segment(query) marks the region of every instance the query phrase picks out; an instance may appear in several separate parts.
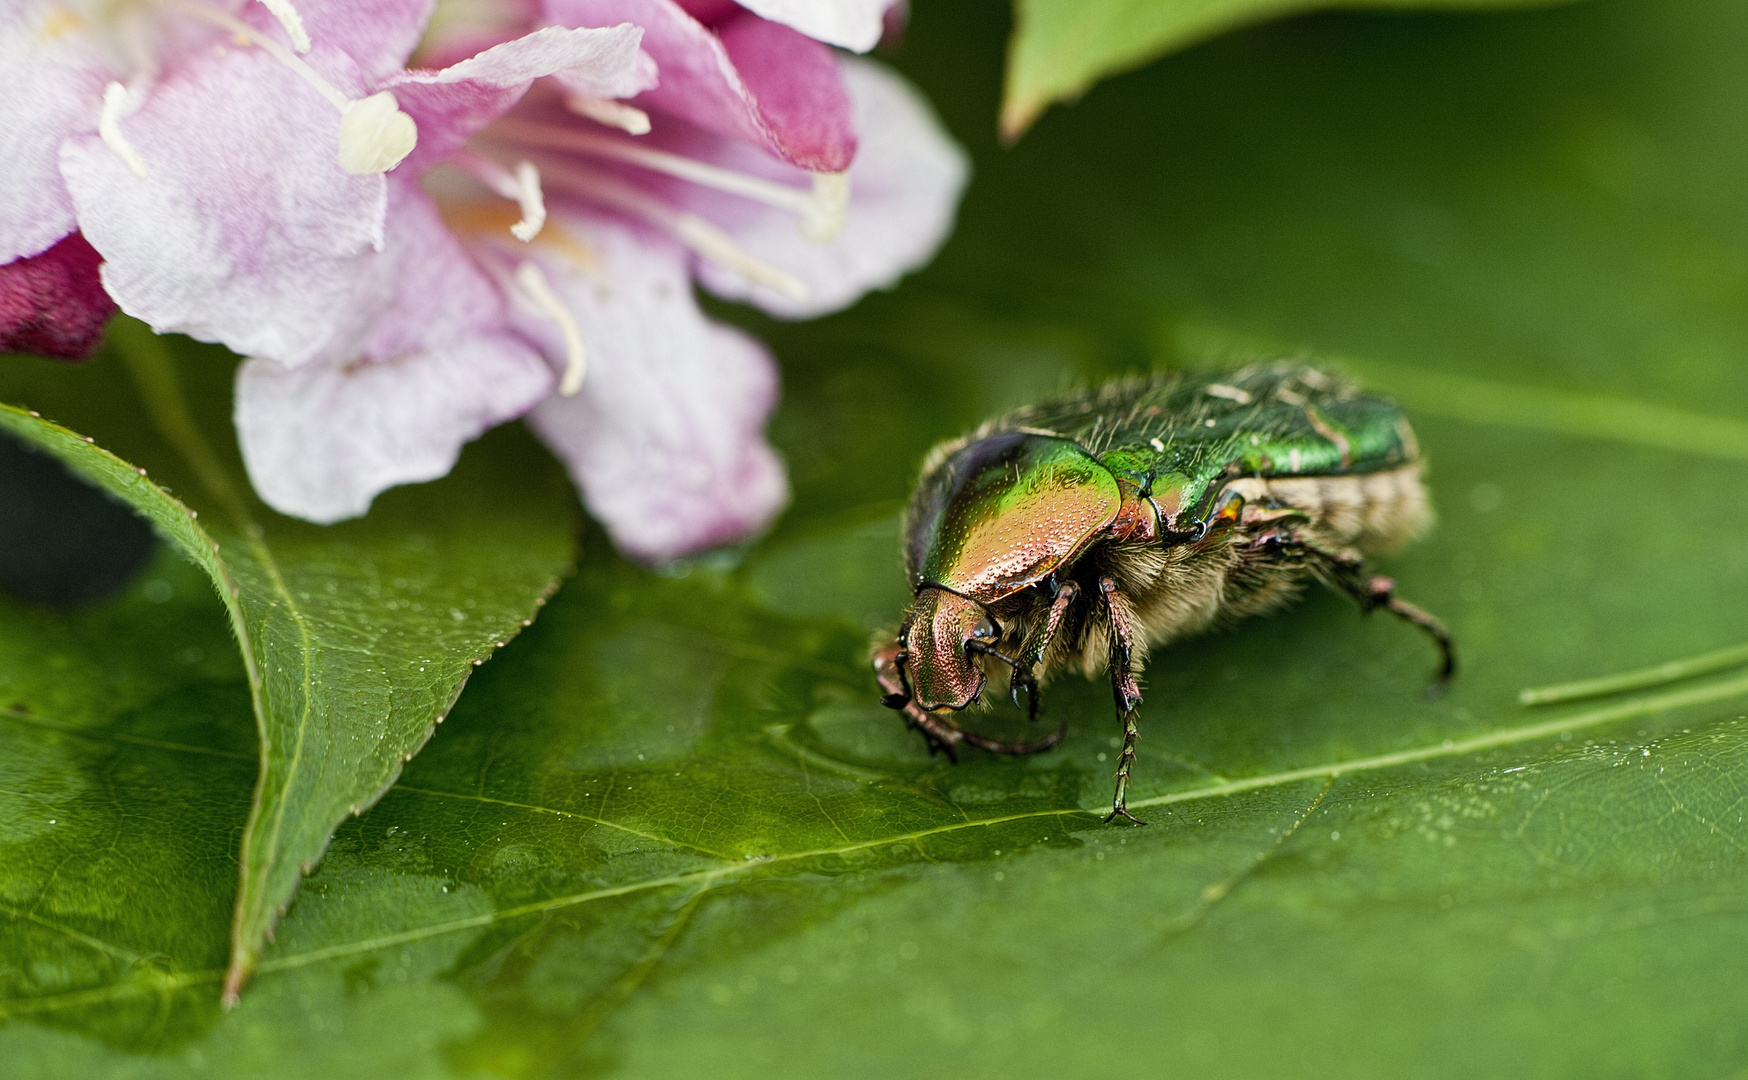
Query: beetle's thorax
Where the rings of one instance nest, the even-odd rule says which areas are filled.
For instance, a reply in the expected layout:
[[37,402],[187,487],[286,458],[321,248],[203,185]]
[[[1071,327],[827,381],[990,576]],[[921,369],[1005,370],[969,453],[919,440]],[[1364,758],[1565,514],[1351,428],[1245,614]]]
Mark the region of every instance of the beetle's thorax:
[[906,561],[914,589],[939,588],[988,605],[1045,579],[1076,557],[1117,519],[1124,501],[1117,479],[1092,455],[1073,440],[1032,432],[1004,432],[969,441],[924,475],[906,521]]

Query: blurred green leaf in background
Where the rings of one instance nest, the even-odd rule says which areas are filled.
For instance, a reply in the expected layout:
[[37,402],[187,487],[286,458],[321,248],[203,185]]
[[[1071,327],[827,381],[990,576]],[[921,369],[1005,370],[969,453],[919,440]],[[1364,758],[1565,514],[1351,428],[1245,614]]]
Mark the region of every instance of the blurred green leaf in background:
[[1010,40],[1000,126],[1007,139],[1017,139],[1054,102],[1076,99],[1099,81],[1235,27],[1325,8],[1428,9],[1491,9],[1564,3],[1570,0],[1014,0],[1015,29]]
[[[1244,30],[1112,82],[1003,152],[989,128],[1001,94],[1003,7],[918,4],[901,61],[973,149],[978,170],[955,241],[924,274],[831,320],[755,326],[784,359],[787,398],[774,428],[796,484],[792,511],[745,556],[654,575],[609,558],[599,538],[535,625],[478,671],[435,738],[376,805],[344,824],[287,913],[236,1010],[218,1009],[256,750],[247,676],[202,574],[165,553],[117,600],[70,614],[0,604],[0,1061],[28,1077],[1113,1076],[1738,1076],[1748,1065],[1748,998],[1737,960],[1748,947],[1748,680],[1738,671],[1543,710],[1518,705],[1521,688],[1635,668],[1748,640],[1748,499],[1748,109],[1748,11],[1728,2],[1620,0],[1508,14],[1325,14]],[[1295,612],[1163,651],[1150,665],[1135,800],[1148,828],[1100,827],[1117,732],[1102,687],[1065,682],[1047,702],[1070,732],[1056,752],[1024,760],[934,760],[878,701],[865,653],[903,609],[896,517],[928,445],[1069,380],[1281,350],[1334,359],[1407,404],[1428,456],[1439,530],[1383,568],[1458,635],[1466,666],[1447,698],[1420,699],[1430,657],[1418,635],[1317,593]],[[78,371],[7,361],[0,399],[57,394],[67,421],[132,462],[149,430],[76,422],[79,380],[124,379],[111,356]],[[469,451],[465,472],[520,453],[514,430]],[[391,494],[363,525],[430,497],[436,486]]]

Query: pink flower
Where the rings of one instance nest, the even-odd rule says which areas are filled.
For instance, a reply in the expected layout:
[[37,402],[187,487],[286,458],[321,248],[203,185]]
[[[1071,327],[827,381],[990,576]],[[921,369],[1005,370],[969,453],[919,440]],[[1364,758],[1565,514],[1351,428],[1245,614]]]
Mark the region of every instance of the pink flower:
[[[108,69],[85,77],[81,110],[53,96],[41,111],[57,128],[63,234],[76,223],[104,258],[103,283],[122,308],[163,330],[216,340],[249,357],[238,373],[236,414],[244,456],[258,493],[279,510],[324,523],[362,514],[380,490],[445,474],[464,444],[494,424],[528,413],[623,551],[656,562],[740,538],[762,527],[787,499],[782,466],[760,433],[776,395],[776,369],[758,341],[706,319],[692,298],[691,281],[786,318],[838,309],[927,260],[946,233],[966,174],[963,159],[913,92],[883,68],[839,55],[795,28],[714,0],[655,0],[550,0],[519,25],[495,28],[451,56],[491,47],[434,71],[401,68],[427,12],[417,0],[355,5],[329,0],[272,0],[281,23],[259,8],[242,9],[248,45],[201,32],[214,21],[191,0],[158,0],[178,21],[149,40],[166,42],[153,75],[129,91]],[[866,48],[887,5],[863,0],[765,0],[755,6],[820,37]],[[334,93],[323,93],[287,59],[299,57]],[[294,21],[313,44],[298,55]],[[377,171],[347,167],[348,152]]]
[[0,267],[0,351],[30,352],[65,359],[83,359],[100,347],[105,323],[117,307],[104,291],[97,275],[101,257],[80,234],[74,233],[61,239],[40,254],[20,258]]
[[[286,0],[272,2],[284,25],[265,6],[173,0],[137,5],[12,0],[0,8],[0,58],[15,90],[0,114],[0,144],[8,148],[0,174],[0,265],[43,255],[80,227],[77,197],[92,153],[105,155],[141,184],[178,188],[186,203],[199,201],[210,233],[238,233],[231,216],[279,217],[278,231],[296,228],[304,245],[356,252],[378,241],[386,183],[380,174],[399,160],[415,135],[391,98],[371,94],[371,84],[395,69],[422,30],[426,10],[420,0],[390,0],[357,15],[342,3],[305,3],[302,15]],[[222,145],[222,160],[188,145],[190,137]],[[92,242],[107,259],[117,258],[108,238]],[[127,283],[104,279],[125,305]],[[266,262],[277,252],[270,248],[253,254]]]

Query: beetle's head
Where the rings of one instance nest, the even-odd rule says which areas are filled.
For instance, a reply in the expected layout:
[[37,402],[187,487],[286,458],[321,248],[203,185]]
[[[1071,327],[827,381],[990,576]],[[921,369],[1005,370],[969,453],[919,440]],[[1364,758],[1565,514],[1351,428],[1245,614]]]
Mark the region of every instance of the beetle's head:
[[986,676],[974,659],[978,643],[992,646],[1000,631],[981,604],[938,587],[920,589],[903,637],[904,671],[909,680],[912,700],[924,710],[963,709],[975,701],[983,686]]

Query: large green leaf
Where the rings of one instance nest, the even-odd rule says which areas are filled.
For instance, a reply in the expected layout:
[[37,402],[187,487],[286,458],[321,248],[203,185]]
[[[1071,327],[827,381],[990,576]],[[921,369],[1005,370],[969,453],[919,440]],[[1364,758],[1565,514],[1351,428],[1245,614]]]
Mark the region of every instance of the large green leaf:
[[[0,1057],[25,1076],[1109,1076],[1732,1076],[1748,1066],[1744,802],[1748,795],[1748,682],[1739,671],[1545,711],[1518,705],[1520,688],[1649,664],[1746,640],[1743,468],[1748,451],[1748,113],[1748,14],[1729,4],[1640,0],[1496,19],[1327,17],[1245,32],[1151,68],[1005,155],[979,134],[1000,86],[995,6],[918,5],[906,62],[977,153],[979,174],[955,241],[927,274],[845,316],[801,326],[759,325],[786,361],[787,399],[775,429],[797,485],[794,509],[742,562],[658,577],[598,556],[472,684],[432,743],[377,805],[344,826],[288,914],[239,1008],[219,1013],[228,876],[251,771],[245,672],[222,650],[222,614],[165,563],[117,604],[72,617],[0,610],[0,792]],[[1100,827],[1117,729],[1101,687],[1065,681],[1047,699],[1070,733],[1054,753],[1020,761],[932,759],[876,700],[865,649],[904,603],[895,516],[928,443],[1062,380],[1283,346],[1340,358],[1408,403],[1431,461],[1439,531],[1384,567],[1459,635],[1465,668],[1445,700],[1420,699],[1434,657],[1417,634],[1321,593],[1293,613],[1163,651],[1152,663],[1135,800],[1148,828]]]
[[1001,131],[1010,139],[1017,139],[1052,103],[1077,99],[1100,80],[1141,65],[1231,28],[1324,8],[1481,9],[1540,6],[1568,0],[1014,0],[1014,32],[1008,43],[1007,85],[1001,97]]
[[[0,382],[0,397],[23,406],[0,406],[0,427],[46,451],[136,509],[208,575],[222,601],[241,654],[259,736],[259,769],[249,821],[241,834],[228,992],[233,998],[304,874],[317,863],[339,821],[373,803],[427,740],[477,665],[529,620],[569,568],[575,527],[574,500],[550,459],[515,435],[494,439],[445,482],[389,495],[365,521],[332,528],[312,527],[275,514],[253,498],[235,453],[230,427],[229,356],[182,341],[176,349],[129,319],[112,326],[112,352],[83,368],[24,358],[9,359]],[[20,708],[59,715],[56,703],[24,697]]]

